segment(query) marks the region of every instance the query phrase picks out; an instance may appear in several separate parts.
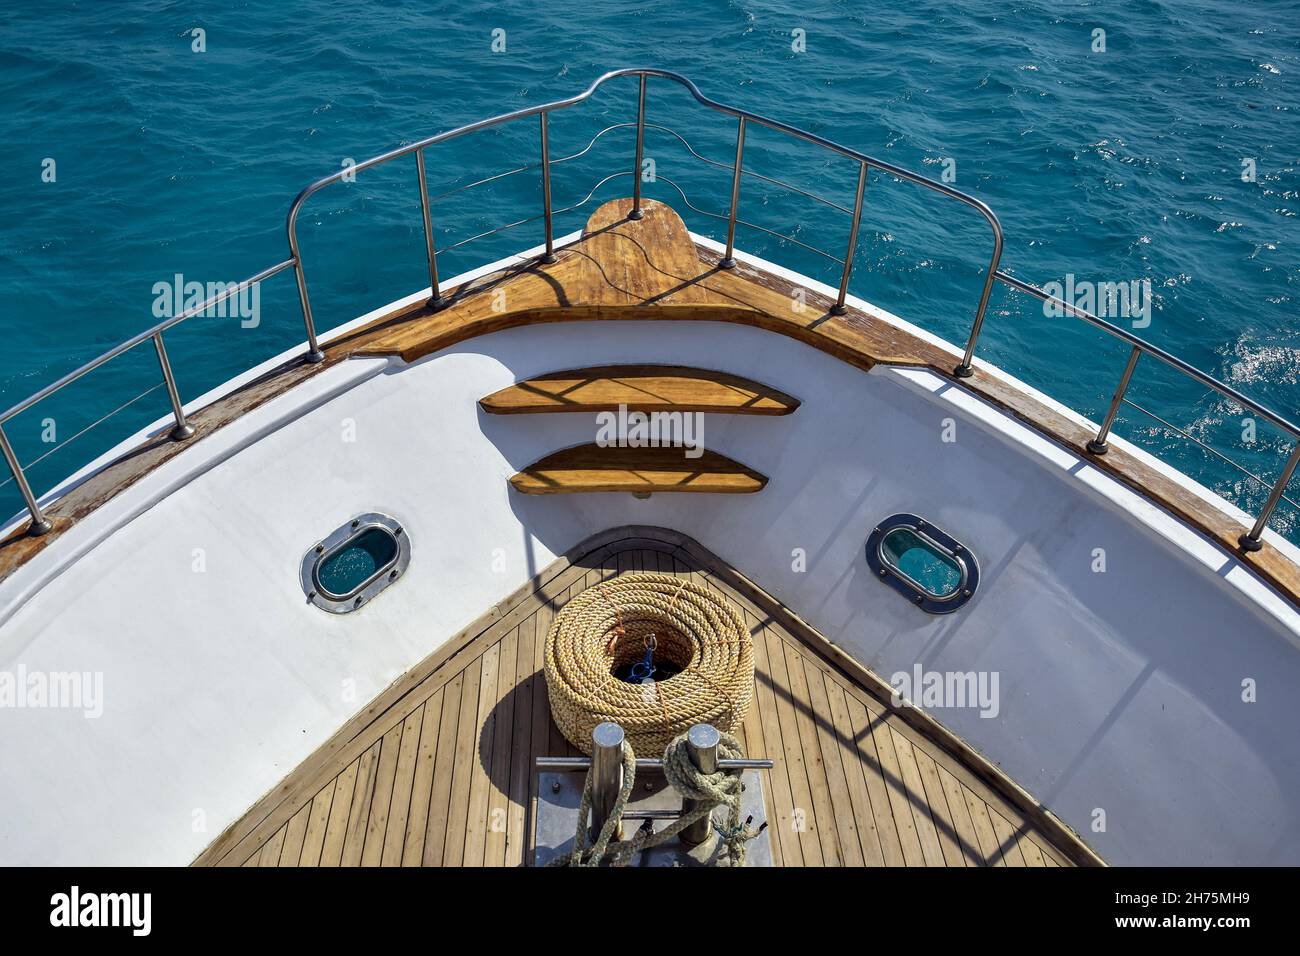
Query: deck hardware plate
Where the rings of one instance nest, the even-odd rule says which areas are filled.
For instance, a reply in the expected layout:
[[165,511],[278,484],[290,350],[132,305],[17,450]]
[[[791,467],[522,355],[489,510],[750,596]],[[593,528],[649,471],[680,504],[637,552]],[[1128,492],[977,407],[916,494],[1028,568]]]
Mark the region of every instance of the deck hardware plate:
[[[540,772],[539,777],[533,861],[535,866],[544,866],[558,856],[571,852],[576,828],[576,814],[585,780],[585,774],[576,772]],[[645,852],[631,865],[653,867],[714,865],[721,848],[716,834],[698,847],[690,847],[675,840]],[[637,780],[627,807],[629,812],[680,809],[681,797],[658,774]],[[742,777],[745,789],[741,799],[742,819],[753,815],[753,827],[761,826],[766,820],[760,771],[744,771]],[[748,843],[745,867],[771,867],[770,826]],[[631,836],[640,821],[624,821],[624,836]],[[723,820],[726,812],[724,808],[716,808],[716,819]],[[655,821],[656,830],[666,825],[666,821]]]

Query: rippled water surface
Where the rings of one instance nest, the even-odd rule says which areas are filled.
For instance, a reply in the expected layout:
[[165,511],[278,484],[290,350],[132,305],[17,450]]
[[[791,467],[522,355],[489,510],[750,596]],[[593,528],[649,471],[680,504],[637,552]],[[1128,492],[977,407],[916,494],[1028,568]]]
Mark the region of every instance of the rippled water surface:
[[[1007,231],[1004,268],[1033,282],[1150,280],[1154,303],[1141,334],[1292,418],[1300,418],[1300,335],[1298,331],[1300,20],[1292,2],[818,2],[492,3],[39,3],[23,0],[0,7],[0,326],[0,406],[7,407],[154,321],[158,282],[239,280],[285,258],[284,213],[303,184],[358,159],[468,121],[577,93],[606,68],[651,64],[693,77],[706,95],[786,121],[935,178],[955,172],[955,186],[990,203]],[[988,227],[976,213],[915,186],[872,175],[852,290],[953,341],[965,341],[990,249]],[[326,329],[424,285],[423,244],[413,161],[373,169],[310,200],[300,226],[318,327]],[[1169,424],[1269,479],[1277,473],[1291,445],[1264,421],[1252,432],[1240,408],[1147,362],[1135,375],[1132,399],[1169,425],[1128,407],[1116,427],[1245,507],[1258,507],[1266,491]],[[15,419],[5,427],[40,492],[167,409],[155,363],[147,344]],[[1022,295],[995,289],[980,353],[1083,412],[1100,417],[1125,361],[1126,348],[1073,320],[1047,317]],[[718,236],[730,175],[690,154],[729,164],[736,129],[666,82],[651,82],[648,122],[647,149],[659,176],[646,192],[676,206],[695,230]],[[304,332],[289,274],[263,284],[258,319],[202,318],[169,333],[168,346],[186,399],[300,341]],[[534,222],[451,249],[455,243],[540,212],[535,169],[439,200],[433,212],[445,277],[540,241]],[[742,226],[741,247],[833,283],[839,266],[804,246],[843,256],[848,216],[760,181],[745,182],[742,216],[803,246]],[[557,218],[558,233],[578,228],[598,201],[628,192],[632,131],[619,127],[553,172],[556,207],[586,202]],[[431,193],[536,161],[538,129],[532,120],[440,145],[428,154]],[[750,134],[746,166],[850,206],[856,174],[852,164],[764,129]],[[579,153],[601,129],[635,118],[635,81],[623,80],[551,120],[552,158]],[[0,487],[0,511],[21,506],[12,483]],[[1286,504],[1274,525],[1292,531],[1297,513]],[[194,28],[203,29],[206,51],[194,52]]]

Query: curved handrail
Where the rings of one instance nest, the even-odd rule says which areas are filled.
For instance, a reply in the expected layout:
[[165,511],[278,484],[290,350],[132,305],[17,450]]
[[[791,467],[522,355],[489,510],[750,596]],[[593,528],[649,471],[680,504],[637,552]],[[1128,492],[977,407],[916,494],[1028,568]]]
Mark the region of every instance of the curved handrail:
[[[625,68],[605,72],[579,94],[462,125],[368,158],[308,184],[293,198],[286,216],[286,234],[290,257],[188,310],[126,340],[0,414],[0,447],[32,517],[30,532],[39,535],[51,527],[42,512],[3,429],[4,423],[92,370],[148,340],[153,340],[176,422],[171,437],[181,440],[194,432],[187,422],[163,343],[163,332],[257,283],[293,267],[307,336],[307,362],[324,360],[316,334],[297,233],[297,219],[307,199],[328,186],[395,159],[414,154],[418,173],[433,307],[442,306],[423,150],[468,134],[532,116],[540,118],[543,213],[492,231],[545,220],[546,256],[551,258],[553,242],[549,168],[587,151],[553,161],[549,159],[547,121],[550,113],[584,103],[609,81],[635,75],[640,81],[637,122],[637,132],[632,219],[641,217],[641,175],[647,77],[669,80],[684,88],[698,104],[738,120],[735,164],[731,166],[701,157],[680,135],[664,126],[695,156],[714,165],[733,170],[727,249],[721,267],[735,265],[732,256],[736,223],[762,228],[737,217],[742,174],[783,185],[742,167],[746,124],[753,123],[824,148],[860,164],[848,246],[843,260],[816,249],[844,266],[834,314],[843,314],[860,221],[868,170],[872,168],[959,201],[981,213],[991,229],[993,241],[991,256],[963,357],[952,373],[959,378],[973,374],[973,358],[995,281],[1053,304],[1131,345],[1130,359],[1102,426],[1087,450],[1100,456],[1108,449],[1105,441],[1140,355],[1147,354],[1259,415],[1298,440],[1252,529],[1239,540],[1244,550],[1258,550],[1263,530],[1300,462],[1300,427],[1203,371],[1119,327],[998,269],[1005,241],[999,218],[984,201],[933,179],[788,124],[708,98],[690,79],[676,72],[654,68]],[[844,207],[794,187],[787,187],[845,211]],[[530,164],[489,179],[484,182],[533,168]],[[616,125],[600,131],[587,148],[593,143]],[[557,212],[579,207],[585,200]]]
[[[707,98],[689,78],[675,72],[653,68],[626,68],[609,71],[594,80],[583,92],[566,98],[513,111],[453,128],[383,153],[319,179],[303,188],[292,202],[286,217],[286,232],[290,254],[293,259],[308,340],[308,361],[320,361],[323,357],[317,341],[297,235],[297,220],[303,204],[315,193],[349,176],[414,153],[422,166],[422,150],[468,134],[524,118],[547,115],[585,102],[607,83],[624,76],[659,77],[680,84],[699,104],[716,111],[801,139],[901,179],[929,188],[974,208],[986,219],[993,233],[994,247],[964,359],[955,371],[960,377],[971,374],[970,362],[983,321],[1004,244],[1003,231],[997,216],[986,203],[953,187],[785,123]],[[845,276],[837,309],[842,309],[852,255],[845,258]],[[861,188],[854,213],[853,237],[861,214]],[[638,119],[639,134],[644,128],[644,94]],[[430,277],[436,280],[436,263],[430,255]],[[432,296],[438,297],[438,282],[431,283]],[[433,238],[426,236],[431,252]],[[549,206],[549,188],[544,199]],[[547,146],[543,131],[543,150]],[[426,189],[421,175],[421,190]],[[737,213],[733,202],[732,217]]]

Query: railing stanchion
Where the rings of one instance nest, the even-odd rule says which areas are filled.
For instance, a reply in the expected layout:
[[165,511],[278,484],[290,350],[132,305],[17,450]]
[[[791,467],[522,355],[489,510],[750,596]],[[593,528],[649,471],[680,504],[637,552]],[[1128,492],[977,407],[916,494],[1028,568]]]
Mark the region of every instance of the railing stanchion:
[[1003,247],[1003,234],[999,221],[985,205],[980,207],[985,214],[994,234],[994,247],[976,314],[961,363],[954,370],[954,375],[959,378],[970,377],[973,373],[973,356],[985,316],[993,285],[998,273],[998,268]]
[[426,167],[423,148],[415,151],[423,222],[426,241],[426,250],[431,292],[429,305],[436,310],[444,303],[440,290],[432,225],[430,204],[426,174]]
[[324,354],[319,345],[316,333],[301,259],[294,242],[291,251],[294,262],[295,279],[297,284],[307,337],[308,349],[305,359],[310,363],[318,363],[324,360]]
[[865,189],[869,168],[867,162],[861,162],[856,190],[854,209],[849,238],[845,256],[840,286],[836,303],[830,310],[832,315],[844,315],[847,310],[845,303],[859,232]]
[[729,269],[735,267],[734,250],[734,244],[738,210],[738,204],[741,181],[746,128],[746,117],[740,116],[738,126],[730,209],[725,257],[719,263],[719,267]]
[[1088,451],[1095,455],[1105,455],[1108,450],[1107,438],[1125,394],[1142,351],[1138,347],[1133,346],[1121,379],[1113,396],[1105,418],[1095,438],[1089,440],[1085,446]]
[[14,451],[0,423],[0,448],[31,516],[31,522],[28,528],[28,534],[35,536],[43,535],[52,528],[52,523],[43,513],[35,497]]
[[1261,537],[1269,519],[1280,501],[1300,461],[1300,436],[1296,445],[1274,486],[1252,529],[1239,537],[1238,544],[1244,551],[1255,552],[1262,548]]
[[633,206],[628,218],[635,220],[641,219],[643,215],[641,206],[642,200],[641,194],[642,188],[641,181],[644,147],[645,110],[647,78],[643,72],[640,76],[635,160],[633,174]]
[[[593,746],[591,764],[592,788],[590,842],[594,842],[610,815],[623,782],[623,765],[624,731],[617,723],[605,721],[596,726],[592,732]],[[614,839],[623,839],[621,822],[614,835]]]
[[548,127],[548,114],[543,110],[540,114],[540,132],[543,210],[545,229],[545,252],[542,258],[543,263],[552,263],[556,261],[553,245],[553,234]]
[[[701,773],[710,774],[718,772],[717,751],[720,740],[720,732],[710,724],[699,723],[689,728],[687,736],[687,749],[692,761]],[[680,839],[687,844],[695,847],[708,839],[712,832],[711,816],[705,816],[680,832]],[[682,811],[684,815],[695,809],[699,805],[693,800],[683,799]]]
[[194,425],[187,423],[175,380],[165,348],[161,331],[154,334],[153,339],[158,359],[172,408],[175,424],[169,433],[171,438],[178,441],[186,439],[195,433]]

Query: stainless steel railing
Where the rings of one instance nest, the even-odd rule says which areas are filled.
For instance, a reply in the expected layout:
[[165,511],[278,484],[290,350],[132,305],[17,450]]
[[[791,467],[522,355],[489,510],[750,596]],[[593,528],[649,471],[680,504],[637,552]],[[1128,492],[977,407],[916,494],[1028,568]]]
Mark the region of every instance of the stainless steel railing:
[[[1031,295],[1084,321],[1129,345],[1130,351],[1125,367],[1097,435],[1086,444],[1087,451],[1095,455],[1104,455],[1108,450],[1107,439],[1141,356],[1145,354],[1254,413],[1290,435],[1297,443],[1250,530],[1238,537],[1238,545],[1245,551],[1258,551],[1262,546],[1260,539],[1269,519],[1284,496],[1288,484],[1300,461],[1300,427],[1223,382],[1164,350],[1139,338],[1130,331],[1098,317],[1000,270],[995,277],[1011,289]],[[969,363],[979,331],[975,328],[968,343],[964,363]],[[1248,471],[1250,477],[1260,480]],[[1246,470],[1233,463],[1240,470]]]
[[[842,259],[805,245],[843,265],[832,314],[844,314],[870,169],[924,187],[973,208],[984,217],[992,232],[992,250],[963,356],[952,372],[958,378],[973,375],[973,360],[995,280],[1054,305],[1131,345],[1130,359],[1098,435],[1088,443],[1088,451],[1101,456],[1109,449],[1106,441],[1140,355],[1147,354],[1260,415],[1294,437],[1298,442],[1251,529],[1238,539],[1243,550],[1258,550],[1262,533],[1300,460],[1300,428],[1206,373],[1114,325],[999,270],[1004,238],[999,220],[986,203],[955,188],[787,124],[707,98],[689,78],[666,70],[629,68],[607,72],[575,96],[473,122],[375,156],[310,183],[292,201],[285,222],[290,257],[214,297],[129,339],[0,414],[0,447],[31,516],[29,533],[42,534],[50,528],[3,429],[4,423],[89,372],[147,340],[153,339],[175,422],[170,437],[180,441],[191,435],[161,333],[255,284],[290,268],[294,270],[306,335],[305,362],[321,362],[324,357],[317,336],[297,232],[297,220],[305,202],[318,191],[365,170],[414,153],[421,202],[432,309],[441,308],[447,301],[441,296],[424,151],[429,148],[465,135],[533,116],[539,117],[542,216],[523,219],[502,229],[541,219],[544,225],[544,262],[555,259],[550,167],[582,154],[550,160],[548,115],[585,102],[608,81],[634,75],[639,81],[631,218],[641,218],[644,145],[646,122],[647,85],[651,76],[678,83],[701,106],[738,120],[727,226],[726,252],[719,266],[734,268],[736,224],[753,225],[738,217],[743,175],[758,176],[743,166],[747,125],[751,123],[808,142],[859,164],[847,249]],[[848,212],[846,208],[782,182],[757,176]],[[532,167],[524,166],[501,175],[512,175]],[[623,172],[602,179],[600,185]],[[728,165],[704,159],[714,166]]]
[[41,509],[3,427],[12,418],[111,360],[150,340],[154,344],[163,380],[167,390],[175,423],[169,434],[175,440],[183,440],[194,434],[194,427],[187,422],[177,386],[165,348],[163,337],[165,331],[194,316],[203,313],[261,281],[284,271],[294,264],[294,260],[286,260],[226,289],[197,306],[169,318],[121,343],[11,407],[0,415],[0,448],[31,517],[28,533],[35,535],[44,534],[53,526]]

